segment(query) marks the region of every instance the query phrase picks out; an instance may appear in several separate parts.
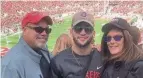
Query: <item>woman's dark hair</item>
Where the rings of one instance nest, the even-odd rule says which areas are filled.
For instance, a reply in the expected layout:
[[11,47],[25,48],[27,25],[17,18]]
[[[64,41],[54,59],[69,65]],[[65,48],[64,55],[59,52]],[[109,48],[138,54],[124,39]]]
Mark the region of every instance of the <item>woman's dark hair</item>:
[[[123,61],[127,62],[139,59],[143,59],[143,52],[141,52],[141,51],[134,42],[133,39],[133,38],[127,30],[125,30],[118,28],[114,26],[108,30],[106,31],[108,32],[104,32],[104,34],[102,38],[101,45],[101,52],[105,61],[111,61],[109,60],[119,61]],[[104,41],[104,37],[108,35],[107,34],[112,30],[116,30],[122,32],[124,36],[123,35],[124,39],[124,46],[122,50],[123,51],[113,56],[111,56],[111,55],[106,42]]]

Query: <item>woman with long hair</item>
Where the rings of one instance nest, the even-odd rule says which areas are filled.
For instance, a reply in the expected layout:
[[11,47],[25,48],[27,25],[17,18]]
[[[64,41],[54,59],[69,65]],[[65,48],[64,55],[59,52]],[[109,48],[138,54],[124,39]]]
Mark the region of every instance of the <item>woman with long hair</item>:
[[61,34],[57,39],[55,46],[53,50],[53,55],[55,56],[56,55],[63,50],[67,48],[71,47],[71,43],[72,45],[71,40],[71,39],[69,35],[67,34]]
[[119,18],[114,18],[113,20],[106,24],[102,27],[102,32],[103,30],[104,34],[102,38],[101,47],[101,52],[103,56],[104,62],[104,70],[102,75],[102,78],[143,78],[143,53],[141,49],[134,43],[133,37],[131,32],[131,28],[130,26],[125,19]]

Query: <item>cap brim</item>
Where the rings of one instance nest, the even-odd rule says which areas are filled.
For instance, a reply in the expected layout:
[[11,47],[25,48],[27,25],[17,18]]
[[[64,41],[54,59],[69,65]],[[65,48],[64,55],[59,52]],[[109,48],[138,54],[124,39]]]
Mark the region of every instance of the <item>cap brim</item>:
[[93,23],[87,20],[81,20],[74,22],[72,25],[73,27],[79,23],[82,22],[86,22],[90,24],[91,26],[95,26],[92,24]]
[[105,32],[111,29],[113,28],[111,27],[116,27],[121,29],[125,29],[123,27],[115,23],[110,23],[112,22],[108,23],[104,25],[103,24],[102,31],[103,32]]
[[53,25],[53,22],[50,16],[45,16],[42,18],[40,19],[45,19],[48,24],[49,25]]
[[50,16],[44,15],[46,16],[42,16],[36,21],[34,22],[37,23],[41,20],[43,19],[46,20],[46,21],[48,25],[52,25],[53,24],[52,20]]

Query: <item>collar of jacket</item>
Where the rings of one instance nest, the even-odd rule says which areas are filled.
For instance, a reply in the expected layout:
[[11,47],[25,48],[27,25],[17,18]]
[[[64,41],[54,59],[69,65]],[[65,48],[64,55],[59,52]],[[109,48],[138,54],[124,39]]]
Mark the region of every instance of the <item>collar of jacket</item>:
[[19,41],[19,44],[22,45],[23,49],[24,50],[20,52],[22,52],[26,55],[28,56],[34,61],[38,63],[40,63],[40,60],[42,56],[37,53],[26,43],[22,37],[21,37]]
[[116,61],[114,64],[114,68],[115,70],[119,70],[124,64],[124,61]]

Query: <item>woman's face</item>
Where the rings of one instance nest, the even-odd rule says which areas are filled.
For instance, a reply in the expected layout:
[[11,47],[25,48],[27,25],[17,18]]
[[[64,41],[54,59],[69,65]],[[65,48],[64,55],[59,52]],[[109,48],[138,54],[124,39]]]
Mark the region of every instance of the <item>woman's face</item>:
[[112,55],[116,54],[122,51],[124,46],[124,40],[123,33],[120,31],[112,29],[110,32],[109,30],[109,32],[105,38],[105,40],[107,43],[108,48],[111,54]]

